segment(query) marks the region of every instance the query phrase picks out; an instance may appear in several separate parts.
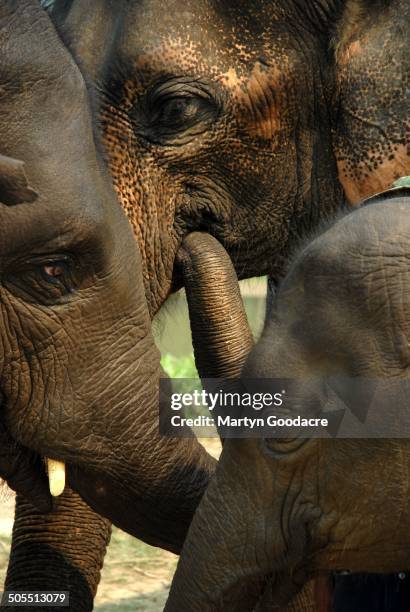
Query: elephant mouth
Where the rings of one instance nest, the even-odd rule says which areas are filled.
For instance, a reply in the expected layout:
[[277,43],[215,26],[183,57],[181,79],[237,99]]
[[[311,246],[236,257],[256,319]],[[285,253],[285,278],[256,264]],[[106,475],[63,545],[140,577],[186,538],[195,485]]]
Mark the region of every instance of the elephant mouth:
[[21,494],[36,508],[42,512],[47,512],[51,510],[52,506],[52,494],[51,487],[56,486],[53,477],[49,478],[47,466],[47,462],[37,453],[23,446],[12,437],[3,423],[0,420],[0,472],[10,487]]

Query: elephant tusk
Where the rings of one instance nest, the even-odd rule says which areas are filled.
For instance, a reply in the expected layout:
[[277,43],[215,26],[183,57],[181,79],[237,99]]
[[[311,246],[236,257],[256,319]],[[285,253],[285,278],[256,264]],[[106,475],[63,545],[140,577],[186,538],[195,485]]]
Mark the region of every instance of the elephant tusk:
[[58,497],[64,492],[65,486],[66,475],[65,471],[65,464],[59,461],[47,458],[46,460],[48,476],[49,480],[49,486],[50,492],[53,497]]

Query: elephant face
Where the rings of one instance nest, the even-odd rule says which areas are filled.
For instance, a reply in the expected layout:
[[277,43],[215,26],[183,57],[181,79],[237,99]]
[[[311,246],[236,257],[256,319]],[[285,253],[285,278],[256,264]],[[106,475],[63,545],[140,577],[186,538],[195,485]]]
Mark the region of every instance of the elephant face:
[[[300,26],[300,41],[296,41],[291,31],[303,20],[301,14],[276,2],[249,3],[175,2],[166,10],[160,1],[117,3],[75,0],[56,4],[52,14],[84,70],[97,85],[100,94],[98,102],[106,154],[119,198],[134,227],[143,258],[145,282],[152,312],[156,311],[170,290],[175,253],[185,234],[194,229],[204,230],[217,237],[229,252],[241,277],[263,273],[279,266],[293,225],[317,217],[320,209],[332,209],[340,201],[341,193],[336,184],[336,167],[330,152],[330,128],[326,99],[331,61],[319,36]],[[327,127],[321,135],[318,128],[319,114]],[[174,287],[180,280],[174,276]]]
[[[111,472],[125,449],[120,440],[134,418],[137,402],[148,403],[147,387],[159,378],[159,360],[150,333],[150,322],[144,294],[140,259],[129,224],[119,207],[96,146],[85,84],[76,64],[63,46],[48,17],[34,1],[14,2],[3,0],[0,4],[0,131],[1,135],[0,184],[0,383],[1,395],[0,420],[3,439],[0,461],[0,472],[35,495],[35,484],[16,472],[15,455],[42,488],[46,475],[40,456]],[[108,440],[107,423],[113,435]],[[36,454],[30,460],[28,448]]]
[[[268,578],[273,575],[273,597],[275,605],[284,605],[312,573],[346,569],[369,572],[395,572],[408,565],[408,539],[407,486],[410,452],[408,441],[399,439],[301,439],[226,440],[215,475],[194,518],[181,558],[166,610],[252,610]],[[260,341],[251,353],[242,373],[243,378],[292,378],[301,389],[298,399],[301,406],[310,399],[304,392],[306,380],[318,391],[321,378],[338,374],[364,379],[395,380],[408,377],[409,291],[410,283],[408,261],[410,249],[409,198],[398,192],[395,196],[372,203],[340,219],[303,248],[293,261],[276,297],[275,304]]]
[[97,111],[101,122],[106,155],[120,201],[132,223],[142,251],[145,284],[151,312],[155,313],[172,287],[181,283],[173,268],[174,256],[185,234],[194,229],[205,230],[218,238],[230,255],[240,278],[267,273],[277,277],[297,235],[316,224],[324,213],[335,210],[343,200],[341,184],[351,204],[388,186],[395,176],[406,174],[410,164],[406,145],[408,62],[406,29],[410,11],[405,0],[375,4],[366,0],[328,1],[265,0],[261,2],[176,1],[166,7],[159,0],[120,2],[92,0],[55,0],[52,15],[80,64],[98,91]]

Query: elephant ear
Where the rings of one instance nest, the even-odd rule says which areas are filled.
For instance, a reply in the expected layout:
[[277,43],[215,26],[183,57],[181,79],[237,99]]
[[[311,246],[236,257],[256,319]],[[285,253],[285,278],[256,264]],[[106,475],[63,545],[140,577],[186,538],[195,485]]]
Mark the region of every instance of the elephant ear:
[[0,203],[10,206],[22,203],[29,203],[33,202],[37,199],[38,195],[35,190],[30,187],[24,168],[24,164],[22,161],[0,155]]
[[410,3],[406,0],[346,0],[345,7],[334,37],[336,82],[335,93],[334,151],[338,167],[339,177],[348,203],[355,205],[377,193],[386,189],[401,176],[410,175],[409,94],[410,55],[409,51]]

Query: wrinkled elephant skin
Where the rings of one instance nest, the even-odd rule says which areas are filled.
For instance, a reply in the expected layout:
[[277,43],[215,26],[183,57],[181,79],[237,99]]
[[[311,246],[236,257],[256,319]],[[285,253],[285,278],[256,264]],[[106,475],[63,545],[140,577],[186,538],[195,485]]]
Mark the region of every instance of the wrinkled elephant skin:
[[[215,475],[195,515],[181,555],[166,611],[252,611],[267,579],[273,575],[273,602],[283,606],[313,574],[338,570],[388,573],[401,571],[409,566],[408,472],[410,467],[410,445],[407,439],[293,439],[226,440]],[[314,380],[318,386],[322,378],[337,374],[365,380],[408,379],[408,353],[406,349],[410,317],[409,307],[410,199],[401,190],[387,199],[382,198],[336,221],[321,234],[303,247],[290,266],[287,276],[279,288],[274,307],[260,340],[250,355],[242,373],[243,378],[288,378],[298,381]],[[300,407],[308,399],[301,386]]]

